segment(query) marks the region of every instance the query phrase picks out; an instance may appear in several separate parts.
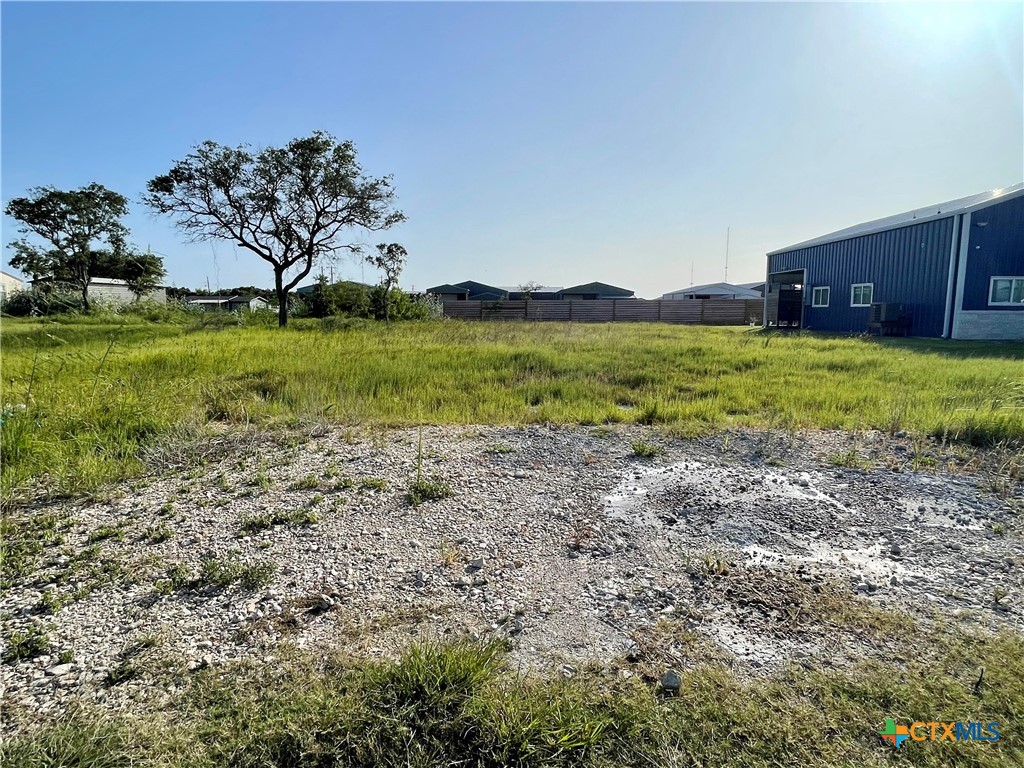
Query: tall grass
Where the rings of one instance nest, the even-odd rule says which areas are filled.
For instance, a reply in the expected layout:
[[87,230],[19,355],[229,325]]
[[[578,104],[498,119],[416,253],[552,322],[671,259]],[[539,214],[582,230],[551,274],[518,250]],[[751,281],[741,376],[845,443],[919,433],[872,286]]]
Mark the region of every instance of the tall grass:
[[512,424],[536,422],[668,424],[679,434],[695,434],[731,425],[819,428],[909,430],[979,444],[1024,440],[1024,345],[845,338],[806,335],[766,335],[744,329],[618,324],[607,325],[432,322],[353,326],[330,332],[313,320],[283,331],[252,324],[205,328],[206,319],[159,323],[120,317],[116,323],[3,321],[3,403],[27,407],[4,412],[2,485],[4,494],[45,477],[51,487],[73,490],[137,472],[139,449],[175,425],[201,426],[213,422],[269,424],[316,420],[347,424],[409,425],[420,422]]

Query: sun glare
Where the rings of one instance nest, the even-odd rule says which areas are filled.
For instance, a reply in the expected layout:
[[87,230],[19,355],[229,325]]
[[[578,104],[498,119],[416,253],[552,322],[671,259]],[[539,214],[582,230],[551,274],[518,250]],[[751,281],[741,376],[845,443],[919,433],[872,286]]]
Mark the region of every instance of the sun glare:
[[1011,23],[1006,10],[1014,4],[960,3],[887,3],[880,6],[892,29],[902,37],[910,38],[918,42],[940,46],[964,44],[977,37],[979,32],[994,23]]

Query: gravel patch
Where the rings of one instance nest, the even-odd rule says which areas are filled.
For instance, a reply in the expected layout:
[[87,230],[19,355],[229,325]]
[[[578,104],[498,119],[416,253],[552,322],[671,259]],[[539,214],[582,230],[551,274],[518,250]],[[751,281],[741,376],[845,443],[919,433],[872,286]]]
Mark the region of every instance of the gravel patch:
[[[734,432],[692,440],[668,439],[651,428],[436,427],[414,430],[357,433],[335,429],[289,446],[276,441],[246,440],[240,451],[193,468],[188,456],[164,458],[179,471],[138,481],[102,501],[49,503],[31,511],[63,519],[35,571],[3,595],[5,728],[9,733],[80,700],[121,707],[159,706],[180,691],[194,670],[246,658],[272,664],[290,646],[387,658],[411,640],[500,635],[509,638],[517,664],[574,674],[589,662],[643,656],[680,665],[717,657],[752,675],[801,658],[839,665],[874,648],[856,625],[826,620],[838,607],[865,605],[931,615],[969,614],[975,625],[1020,628],[1024,546],[1017,514],[1022,502],[1021,483],[1006,474],[1006,464],[977,453],[960,459],[968,471],[949,472],[950,457],[941,446],[875,434]],[[407,500],[410,483],[419,476],[449,488],[450,495],[414,506]],[[630,445],[640,438],[665,450],[654,458],[637,458]]]

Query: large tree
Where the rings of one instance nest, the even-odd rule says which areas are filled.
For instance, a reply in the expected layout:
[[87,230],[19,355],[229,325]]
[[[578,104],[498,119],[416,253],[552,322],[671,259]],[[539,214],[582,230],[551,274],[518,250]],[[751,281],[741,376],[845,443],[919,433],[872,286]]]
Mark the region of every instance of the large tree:
[[[46,277],[74,286],[82,294],[84,309],[89,310],[88,286],[95,267],[110,254],[114,259],[123,258],[128,230],[119,220],[128,213],[128,202],[125,197],[96,183],[77,190],[64,191],[51,187],[41,187],[30,190],[30,196],[12,199],[5,208],[5,213],[20,222],[19,234],[34,235],[44,244],[34,244],[24,237],[10,244],[14,251],[9,263],[34,278]],[[97,248],[101,244],[107,248]]]
[[245,145],[233,149],[208,140],[197,147],[183,160],[176,162],[168,173],[149,180],[144,202],[158,212],[173,216],[179,228],[194,241],[225,239],[251,251],[273,267],[279,311],[279,326],[287,325],[288,292],[309,274],[317,260],[336,255],[339,250],[360,251],[360,244],[342,241],[343,234],[361,230],[380,231],[404,220],[404,215],[395,208],[391,177],[372,178],[364,175],[357,161],[355,145],[319,131],[306,138],[294,139],[282,148],[268,148],[255,152]]

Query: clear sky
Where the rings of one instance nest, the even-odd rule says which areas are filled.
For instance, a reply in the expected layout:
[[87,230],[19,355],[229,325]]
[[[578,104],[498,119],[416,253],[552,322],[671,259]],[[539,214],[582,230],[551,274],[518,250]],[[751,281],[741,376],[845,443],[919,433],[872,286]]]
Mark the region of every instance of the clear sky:
[[[408,222],[379,239],[404,243],[411,254],[401,285],[418,288],[470,279],[503,286],[531,281],[565,286],[599,279],[652,297],[692,284],[721,280],[730,226],[729,279],[739,283],[763,278],[765,252],[863,221],[1019,182],[1024,178],[1024,21],[1021,3],[960,5],[608,3],[2,3],[2,192],[4,202],[40,184],[71,188],[97,181],[131,198],[133,242],[165,255],[169,284],[192,286],[272,285],[266,264],[229,243],[186,245],[168,221],[155,218],[138,201],[147,183],[205,138],[228,144],[278,145],[319,128],[355,142],[366,173],[391,175]],[[376,273],[343,259],[334,276],[376,281]],[[11,220],[4,219],[4,244],[16,236]]]

